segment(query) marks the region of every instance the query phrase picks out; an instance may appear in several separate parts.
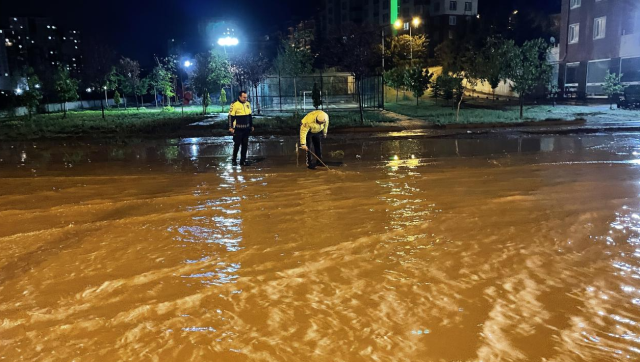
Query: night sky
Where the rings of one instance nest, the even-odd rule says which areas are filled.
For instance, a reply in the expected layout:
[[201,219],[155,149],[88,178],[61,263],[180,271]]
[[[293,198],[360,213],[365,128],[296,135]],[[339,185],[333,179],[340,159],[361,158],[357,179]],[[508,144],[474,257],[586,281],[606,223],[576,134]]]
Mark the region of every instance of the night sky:
[[[206,18],[236,20],[247,34],[268,34],[285,24],[292,19],[303,19],[312,16],[320,0],[250,0],[238,1],[186,0],[182,1],[172,0],[104,0],[100,1],[78,0],[37,1],[33,0],[0,0],[0,13],[2,17],[17,16],[31,16],[52,17],[59,27],[64,29],[77,28],[84,31],[85,38],[90,36],[112,47],[121,54],[138,60],[143,64],[150,61],[153,53],[162,54],[166,53],[167,41],[172,38],[192,40],[198,38],[197,27],[198,22]],[[495,7],[516,6],[533,6],[548,13],[559,12],[561,0],[480,0],[481,12]]]
[[197,25],[199,21],[208,18],[236,20],[247,34],[268,34],[274,29],[292,19],[300,19],[310,16],[314,13],[313,2],[289,0],[247,0],[236,2],[231,1],[193,0],[178,1],[174,0],[103,0],[99,1],[77,0],[36,1],[32,0],[0,0],[0,13],[2,17],[20,16],[52,17],[61,29],[77,28],[84,31],[84,36],[90,36],[110,46],[123,55],[135,58],[144,63],[150,60],[153,53],[165,54],[168,39],[190,39],[197,38]]

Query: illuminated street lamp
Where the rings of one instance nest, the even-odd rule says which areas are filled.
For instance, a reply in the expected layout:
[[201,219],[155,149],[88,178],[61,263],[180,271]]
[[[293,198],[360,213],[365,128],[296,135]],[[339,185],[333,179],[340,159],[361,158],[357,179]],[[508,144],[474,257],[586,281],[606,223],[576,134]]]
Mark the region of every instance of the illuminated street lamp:
[[237,38],[228,36],[223,38],[218,39],[218,45],[226,47],[227,46],[235,46],[239,44],[239,40]]
[[[185,92],[183,80],[182,72],[180,72],[180,77],[182,92],[181,110],[183,117],[184,115],[184,100]],[[189,60],[185,60],[183,64],[185,71],[193,65],[193,63]]]
[[[225,52],[225,56],[227,53],[227,49],[226,51],[227,46],[236,46],[240,43],[239,42],[238,38],[229,36],[232,33],[230,32],[234,29],[227,29],[227,33],[226,31],[227,36],[222,38],[218,38],[218,45],[223,46]],[[233,82],[231,82],[231,94],[233,94]]]
[[397,19],[394,23],[395,30],[396,29],[400,29],[402,27],[402,23],[400,19]]
[[414,17],[412,21],[412,25],[414,26],[409,26],[410,44],[410,58],[411,66],[413,66],[413,44],[412,31],[412,27],[415,26],[416,28],[420,25],[421,21],[422,20],[418,17]]
[[21,95],[23,92],[23,90],[19,88],[18,87],[15,91],[15,92],[17,95]]

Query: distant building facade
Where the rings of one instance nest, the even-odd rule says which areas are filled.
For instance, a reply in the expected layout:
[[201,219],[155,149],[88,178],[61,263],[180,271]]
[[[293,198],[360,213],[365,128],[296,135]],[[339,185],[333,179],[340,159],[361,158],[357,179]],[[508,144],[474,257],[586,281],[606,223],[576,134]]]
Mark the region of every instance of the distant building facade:
[[[327,34],[348,24],[365,25],[387,29],[391,32],[403,34],[408,33],[414,18],[420,18],[419,26],[411,28],[413,34],[426,34],[429,40],[429,47],[432,49],[447,39],[451,39],[468,31],[467,24],[477,21],[478,15],[478,0],[323,0],[319,20],[320,24],[319,31],[323,34]],[[399,19],[401,26],[397,32],[392,25]]]
[[478,0],[432,0],[430,6],[429,37],[432,46],[439,44],[448,39],[453,39],[457,36],[466,32],[467,26],[471,21],[476,21],[478,14]]
[[626,84],[640,84],[640,0],[562,0],[562,21],[560,41],[560,61],[559,84],[566,97],[580,97],[595,98],[604,96],[602,88],[607,71],[618,74],[622,74],[621,81]]
[[72,74],[78,76],[82,68],[82,44],[80,32],[76,30],[61,30],[51,18],[24,18],[12,17],[5,20],[5,24],[0,31],[0,39],[2,43],[0,53],[0,77],[20,77],[25,67],[31,67],[40,73],[53,74],[58,66],[62,65],[68,68]]

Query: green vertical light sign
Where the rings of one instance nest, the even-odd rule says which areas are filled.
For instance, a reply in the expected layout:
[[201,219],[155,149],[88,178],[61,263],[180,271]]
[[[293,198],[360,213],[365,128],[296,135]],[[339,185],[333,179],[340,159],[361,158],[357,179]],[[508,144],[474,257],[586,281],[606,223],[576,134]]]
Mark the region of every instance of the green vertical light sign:
[[395,22],[398,18],[398,0],[389,0],[390,2],[390,23],[392,24],[396,23]]

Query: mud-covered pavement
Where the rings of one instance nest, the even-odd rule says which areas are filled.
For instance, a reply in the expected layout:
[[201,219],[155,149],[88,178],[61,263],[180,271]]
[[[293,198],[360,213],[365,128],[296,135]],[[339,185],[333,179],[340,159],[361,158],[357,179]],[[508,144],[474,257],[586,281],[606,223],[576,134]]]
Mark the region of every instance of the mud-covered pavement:
[[260,138],[249,150],[258,163],[243,169],[229,166],[230,138],[90,143],[69,141],[1,144],[0,153],[0,360],[15,361],[582,361],[639,360],[640,349],[640,134],[571,136],[504,135],[430,138],[406,133],[333,137],[327,140],[324,153],[344,151],[343,166],[331,172],[306,170],[302,155],[295,156],[295,137]]

